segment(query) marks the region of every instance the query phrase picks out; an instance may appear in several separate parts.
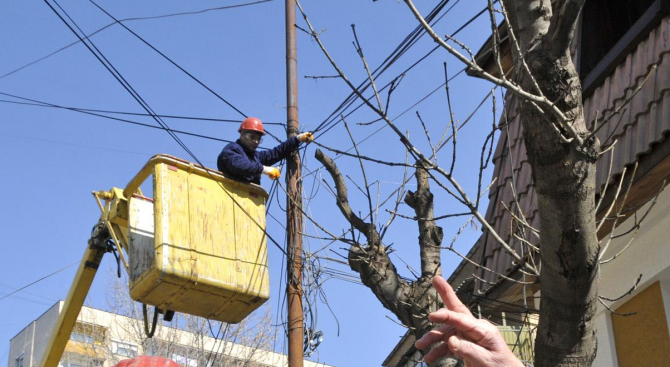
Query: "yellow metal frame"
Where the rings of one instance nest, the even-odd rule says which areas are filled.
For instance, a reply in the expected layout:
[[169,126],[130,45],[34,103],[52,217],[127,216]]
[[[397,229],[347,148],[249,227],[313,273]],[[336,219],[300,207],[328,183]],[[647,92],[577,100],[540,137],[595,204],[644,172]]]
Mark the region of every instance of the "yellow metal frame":
[[[244,185],[228,178],[216,171],[167,155],[156,155],[149,160],[141,170],[128,184],[125,189],[113,188],[108,191],[94,191],[93,194],[101,211],[99,222],[104,224],[113,240],[122,262],[128,272],[129,266],[123,250],[127,250],[129,241],[128,220],[128,199],[134,194],[142,195],[140,186],[152,173],[153,167],[160,162],[218,181],[227,181],[237,184]],[[87,247],[53,331],[46,347],[39,367],[57,367],[64,351],[84,302],[106,249],[101,247],[93,246],[91,241]],[[267,194],[259,185],[249,184],[253,191],[267,198]]]
[[[131,251],[130,294],[132,299],[164,309],[182,312],[229,323],[237,323],[269,298],[269,283],[265,228],[265,203],[268,195],[261,187],[231,180],[217,173],[201,169],[195,165],[169,157],[159,160],[152,160],[130,185],[125,194],[129,194],[153,172],[153,234],[149,239],[145,225],[135,229],[139,207],[131,202],[130,218],[133,236]],[[146,257],[149,246],[153,255]]]

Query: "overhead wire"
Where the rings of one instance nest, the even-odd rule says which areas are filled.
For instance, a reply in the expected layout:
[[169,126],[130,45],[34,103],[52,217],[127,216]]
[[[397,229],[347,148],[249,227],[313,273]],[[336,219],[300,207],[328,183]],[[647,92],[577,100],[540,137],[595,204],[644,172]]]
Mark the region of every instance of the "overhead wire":
[[[75,108],[71,108],[57,105],[45,102],[42,102],[21,97],[15,96],[13,97],[33,101],[32,103],[2,100],[0,98],[0,103],[7,103],[45,107],[49,107],[63,109],[86,114],[94,116],[130,124],[155,129],[164,130],[163,127],[126,119],[118,118],[101,114],[86,111],[78,110]],[[178,130],[171,129],[172,132],[180,134],[211,140],[230,143],[232,141],[194,133]],[[10,95],[5,93],[0,92],[3,95]]]
[[0,297],[0,301],[12,296],[17,293],[18,293],[27,288],[38,283],[47,279],[71,267],[76,264],[78,264],[82,261],[76,261],[61,268],[25,285],[18,288],[11,292],[4,295],[4,296]]
[[135,90],[118,71],[104,55],[89,38],[86,43],[79,33],[85,34],[78,25],[60,5],[56,0],[52,0],[56,5],[77,29],[76,31],[49,2],[48,0],[44,0],[44,1],[62,21],[82,42],[94,56],[112,75],[122,86],[151,116],[168,134],[172,136],[175,141],[190,155],[193,154],[188,148],[169,128],[155,113],[142,97]]
[[[195,155],[181,140],[155,113],[151,108],[123,77],[95,45],[89,38],[86,43],[81,35],[73,28],[49,2],[48,0],[43,0],[61,20],[82,42],[96,58],[115,78],[131,95],[152,117],[200,166],[205,167]],[[232,198],[234,203],[243,210],[243,211],[265,234],[267,238],[271,240],[283,253],[286,253],[276,240],[256,221],[233,196],[225,190],[221,184],[223,190],[228,196]],[[58,3],[56,0],[52,0],[74,25],[79,31],[83,33],[76,23]],[[206,170],[209,176],[213,177],[210,171]]]
[[[179,16],[200,14],[212,11],[225,10],[275,1],[276,0],[260,0],[247,3],[215,7],[194,11],[182,12],[153,16],[139,17],[125,18],[111,23],[93,32],[86,35],[87,38],[91,37],[104,30],[118,23],[133,21],[161,19],[171,17]],[[81,42],[79,39],[51,53],[4,74],[0,76],[0,80],[4,78],[28,67],[44,60]]]
[[[318,130],[325,129],[321,134],[322,136],[336,125],[337,117],[333,117],[347,100],[353,97],[357,98],[355,92],[352,92],[343,103],[318,126]],[[434,52],[440,48],[440,46],[436,46],[399,74],[379,90],[380,92],[391,86],[396,80],[410,71],[415,67],[425,60]],[[486,12],[489,7],[485,7],[452,33],[452,36],[455,36]],[[358,106],[348,113],[343,115],[345,118],[349,116],[360,108],[366,104],[362,101]],[[379,129],[368,136],[365,140],[374,135],[386,127],[386,124]],[[452,80],[466,70],[468,68],[463,68],[449,80]],[[433,26],[442,19],[453,6],[433,23]],[[429,96],[446,84],[443,83],[432,92],[428,94]],[[349,103],[345,109],[349,109],[355,100],[355,99]],[[410,109],[408,109],[392,120],[394,120],[403,115]],[[369,100],[374,98],[374,94],[367,98]],[[412,108],[425,99],[426,97],[411,107]],[[495,0],[494,3],[496,3],[500,0]]]
[[[154,51],[197,83],[238,113],[245,118],[248,116],[208,86],[169,57],[155,47],[150,43],[129,28],[124,24],[119,22],[116,18],[92,0],[88,1],[99,9],[138,39]],[[282,141],[268,131],[267,133],[272,137],[279,142]]]
[[[382,74],[413,46],[425,33],[422,26],[418,24],[400,43],[371,74],[373,78],[377,78]],[[341,114],[341,111],[348,109],[358,97],[353,90],[345,99],[323,122],[319,124],[315,130],[317,132],[337,120],[337,116]],[[441,0],[426,17],[426,21],[430,23],[435,17],[447,4],[451,0]],[[415,63],[398,76],[394,78],[392,82],[387,83],[380,91],[384,90],[388,87],[401,75],[405,74],[432,53],[434,49],[421,58],[420,61]],[[359,84],[357,88],[361,93],[371,85],[371,81],[367,80]],[[434,25],[454,7],[452,5],[443,16],[438,18],[433,24]],[[461,0],[457,0],[455,5]]]
[[193,80],[215,96],[238,113],[245,118],[249,117],[240,110],[197,78],[159,50],[150,43],[129,28],[100,6],[92,0],[89,0],[89,2],[96,6],[100,10],[133,35],[141,41],[147,46],[157,53],[188,76]]
[[[50,107],[67,109],[77,111],[91,112],[111,114],[148,117],[152,115],[145,113],[133,112],[117,111],[85,108],[66,106],[50,105],[45,102],[27,103],[21,103],[10,101],[2,101],[8,103],[12,103],[23,104],[42,107]],[[171,115],[157,114],[156,116],[169,119],[187,120],[204,121],[219,122],[234,123],[238,124],[242,121],[238,119],[228,119],[205,117],[201,117],[177,115]],[[286,126],[286,124],[284,123],[263,121],[263,125],[271,125]],[[19,99],[30,100],[30,99],[6,93],[0,92],[0,95],[4,95]]]
[[[24,102],[12,101],[0,99],[0,103],[6,103],[31,106],[49,108],[62,109],[81,113],[112,120],[150,128],[164,130],[163,127],[126,119],[109,116],[100,113],[90,112],[92,109],[82,109],[74,107],[68,107],[24,97],[2,92],[0,92],[0,95],[3,95],[30,102]],[[171,129],[174,132],[178,134],[190,136],[227,143],[234,142],[230,140],[212,137],[212,136],[194,133],[181,130]],[[149,114],[137,114],[143,116],[152,116]],[[167,117],[164,115],[155,115],[159,117]],[[263,147],[258,148],[266,150],[269,148]],[[134,113],[124,112],[122,114],[132,114]]]

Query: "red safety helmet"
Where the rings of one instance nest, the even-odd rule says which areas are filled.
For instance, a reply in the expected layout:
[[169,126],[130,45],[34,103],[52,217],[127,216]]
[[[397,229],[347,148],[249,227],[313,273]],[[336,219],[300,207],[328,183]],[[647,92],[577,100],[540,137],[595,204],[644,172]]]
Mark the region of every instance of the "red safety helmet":
[[140,355],[130,359],[123,360],[113,367],[182,367],[172,360],[163,357],[157,356],[148,356]]
[[255,117],[247,117],[241,124],[239,130],[238,128],[238,132],[242,132],[244,130],[248,130],[257,131],[263,135],[267,134],[264,132],[263,125],[261,121],[261,120]]

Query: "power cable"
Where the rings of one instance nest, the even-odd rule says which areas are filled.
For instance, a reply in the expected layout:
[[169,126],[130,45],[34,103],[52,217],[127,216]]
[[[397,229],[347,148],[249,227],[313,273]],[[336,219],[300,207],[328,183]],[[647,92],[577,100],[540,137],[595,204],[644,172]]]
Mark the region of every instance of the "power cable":
[[[164,130],[163,127],[148,124],[126,119],[118,118],[88,111],[90,110],[63,106],[28,98],[1,92],[0,95],[3,95],[22,100],[31,102],[32,103],[4,100],[0,99],[0,103],[5,103],[41,107],[45,107],[63,109],[81,113],[103,118],[150,128]],[[179,130],[172,129],[170,130],[178,134],[190,136],[227,143],[231,143],[231,140],[223,139],[195,133]],[[137,114],[144,116],[152,116],[148,114]],[[267,150],[269,148],[259,147],[259,149]],[[122,112],[121,114],[134,114],[132,113]],[[160,115],[155,115],[160,117]]]
[[[123,115],[147,117],[152,116],[146,113],[129,112],[106,110],[85,108],[66,106],[49,105],[44,102],[37,102],[35,103],[25,103],[23,104],[44,107],[54,107],[68,109],[76,111],[93,112],[110,114]],[[204,117],[187,116],[179,115],[168,115],[158,114],[157,116],[161,118],[187,120],[219,122],[234,123],[239,124],[242,120]],[[263,121],[263,125],[271,125],[286,126],[285,123]],[[30,99],[21,97],[6,93],[0,92],[0,95],[4,95],[19,99],[30,100]],[[2,101],[8,103],[15,103],[17,102],[6,101]]]
[[5,299],[25,289],[46,279],[72,266],[76,264],[80,263],[80,261],[76,261],[57,270],[34,281],[26,285],[19,288],[14,291],[7,294],[0,298],[0,301]]
[[164,58],[169,62],[187,75],[196,82],[218,98],[242,116],[246,118],[247,117],[244,113],[234,106],[229,102],[190,73],[163,53],[148,42],[143,38],[129,28],[105,10],[92,0],[88,0],[90,2],[121,26],[132,34],[146,45]]
[[[123,22],[145,20],[159,19],[178,16],[200,14],[212,11],[225,10],[259,4],[274,1],[276,0],[260,0],[247,3],[233,5],[216,7],[195,11],[174,13],[154,16],[126,18],[118,21],[119,24]],[[1,79],[13,74],[21,70],[44,60],[64,50],[81,42],[79,39],[45,56],[26,64],[3,75],[0,78]],[[104,30],[118,23],[115,21],[85,36],[89,38]]]
[[[383,73],[415,44],[425,32],[422,26],[418,24],[391,53],[372,73],[374,78],[378,77]],[[358,97],[356,93],[352,91],[349,95],[314,131],[318,131],[324,127],[324,125],[332,124],[337,115],[342,111],[348,109],[355,101]],[[426,18],[426,22],[432,22],[435,17],[447,4],[450,0],[442,0],[429,14]],[[367,80],[358,85],[357,90],[362,92],[370,86],[371,82]],[[379,91],[382,91],[391,85],[398,77],[396,77]],[[434,25],[454,7],[452,5],[444,15],[436,20],[433,24]],[[399,75],[404,74],[418,64],[417,62]],[[420,59],[423,60],[434,51],[437,47]]]
[[[353,91],[338,108],[332,113],[320,124],[318,129],[322,129],[324,126],[331,125],[320,135],[322,135],[329,131],[336,124],[335,122],[337,118],[335,115],[350,98],[358,96]],[[434,52],[440,48],[440,46],[436,46],[403,71],[390,82],[380,89],[379,92],[383,91],[402,76],[410,71],[430,56]],[[487,11],[488,7],[485,7],[456,30],[451,36],[455,36],[477,19],[479,17]],[[343,116],[347,117],[366,104],[362,101],[356,108]],[[434,25],[454,7],[452,6],[440,17],[432,24]],[[348,109],[354,103],[356,98],[353,99],[344,109]],[[450,80],[459,75],[467,69],[465,67],[455,75]],[[372,95],[366,99],[369,100],[375,96]],[[494,3],[496,3],[500,0],[495,0]]]
[[[94,5],[112,19],[150,48],[180,70],[205,89],[245,118],[248,116],[220,95],[178,64],[155,47],[150,43],[129,28],[118,20],[108,12],[92,0],[88,0]],[[267,133],[278,142],[281,142],[281,140],[268,131]]]
[[[112,75],[147,112],[152,115],[153,119],[171,135],[183,149],[192,155],[192,153],[160,118],[156,117],[154,112],[139,94],[134,89],[95,45],[89,38],[86,43],[80,34],[79,34],[47,0],[43,0],[61,20],[82,42],[98,60]],[[59,4],[56,0],[52,0],[79,31],[80,33],[85,34],[76,23],[69,15]]]
[[59,144],[69,146],[100,150],[121,153],[141,155],[146,157],[150,157],[154,155],[153,153],[146,153],[116,149],[100,147],[101,146],[93,146],[66,142],[46,139],[7,134],[0,133],[0,136],[22,139],[55,144]]
[[[166,130],[162,127],[131,120],[113,117],[86,111],[78,110],[75,108],[71,108],[52,104],[45,102],[40,102],[35,100],[31,100],[35,103],[30,103],[13,101],[1,100],[0,98],[0,103],[6,103],[35,106],[44,107],[49,107],[69,110],[103,118],[126,123],[155,129]],[[172,132],[185,135],[228,143],[232,142],[232,141],[194,133],[178,130],[171,130]],[[0,92],[0,94],[7,95],[7,94]],[[25,99],[21,97],[14,97],[17,98]],[[268,148],[260,148],[264,150]],[[25,98],[26,100],[30,100],[30,99]]]
[[[95,45],[90,39],[87,39],[88,43],[83,40],[82,36],[73,29],[70,25],[47,0],[43,0],[61,20],[84,44],[89,50],[131,95],[154,119],[200,166],[205,167],[200,161],[181,140],[154,112],[150,107],[123,77]],[[272,241],[285,255],[286,253],[282,247],[278,243],[244,208],[230,193],[228,193],[220,182],[220,187],[247,216],[265,233],[266,237]],[[76,23],[58,3],[56,0],[52,0],[70,20],[79,31],[83,33]],[[213,177],[210,170],[205,170],[212,179]]]
[[[42,306],[52,306],[54,302],[46,303],[48,302],[40,301],[16,295],[12,297],[12,299],[26,302]],[[4,292],[0,292],[0,295],[6,295],[8,294]]]

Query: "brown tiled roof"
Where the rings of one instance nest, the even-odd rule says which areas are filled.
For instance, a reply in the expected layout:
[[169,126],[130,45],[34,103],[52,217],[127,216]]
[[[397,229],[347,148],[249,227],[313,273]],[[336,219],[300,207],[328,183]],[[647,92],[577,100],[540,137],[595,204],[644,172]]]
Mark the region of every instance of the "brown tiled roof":
[[[666,17],[625,59],[584,102],[586,120],[592,125],[597,116],[601,119],[620,106],[627,98],[632,98],[624,113],[611,119],[597,134],[602,144],[618,139],[615,149],[603,155],[597,164],[597,184],[601,190],[607,179],[610,160],[613,160],[610,185],[622,172],[624,167],[634,165],[641,155],[650,152],[655,145],[665,140],[665,133],[670,130],[670,55],[670,17]],[[539,224],[534,187],[523,141],[520,119],[516,111],[516,98],[509,97],[505,116],[510,122],[502,131],[494,158],[495,166],[493,176],[497,178],[495,186],[491,188],[486,218],[502,238],[507,240],[517,252],[521,253],[520,241],[511,238],[511,216],[502,203],[514,211],[520,208],[531,226],[538,228]],[[508,274],[515,269],[511,256],[485,232],[476,243],[473,260],[499,273]],[[495,273],[479,269],[478,275],[488,282],[497,283],[500,279]],[[655,63],[659,66],[634,97],[634,92],[643,81]],[[491,285],[478,281],[475,289],[486,292]],[[525,238],[534,244],[538,244],[538,238],[526,232]],[[515,184],[517,200],[515,202],[511,184]]]

